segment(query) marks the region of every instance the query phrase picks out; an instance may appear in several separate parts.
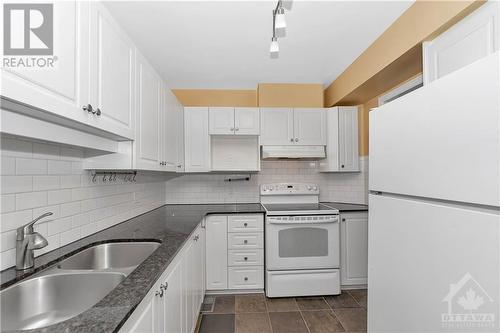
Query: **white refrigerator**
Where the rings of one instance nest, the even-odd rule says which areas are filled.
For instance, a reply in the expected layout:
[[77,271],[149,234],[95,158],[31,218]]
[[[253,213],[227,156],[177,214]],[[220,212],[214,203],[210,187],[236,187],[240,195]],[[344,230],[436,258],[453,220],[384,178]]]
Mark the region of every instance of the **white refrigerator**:
[[368,332],[500,332],[500,89],[500,56],[497,52],[370,112],[369,221],[368,324]]

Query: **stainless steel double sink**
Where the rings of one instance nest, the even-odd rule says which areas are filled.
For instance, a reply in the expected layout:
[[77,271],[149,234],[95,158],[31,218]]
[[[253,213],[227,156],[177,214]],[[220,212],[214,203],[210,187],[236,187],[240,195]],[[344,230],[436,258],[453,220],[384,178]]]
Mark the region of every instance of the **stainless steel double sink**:
[[97,303],[116,287],[119,283],[160,246],[158,242],[116,242],[96,245],[77,253],[70,257],[65,259],[28,279],[7,288],[0,293],[1,305],[1,331],[23,330],[40,328],[55,324],[74,317],[90,308]]

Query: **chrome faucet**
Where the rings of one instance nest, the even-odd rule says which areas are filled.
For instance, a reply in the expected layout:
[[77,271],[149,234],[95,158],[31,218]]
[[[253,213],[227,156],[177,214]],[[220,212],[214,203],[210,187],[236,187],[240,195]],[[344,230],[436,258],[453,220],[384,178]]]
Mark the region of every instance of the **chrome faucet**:
[[16,270],[23,270],[31,268],[34,266],[34,250],[43,248],[48,245],[48,241],[40,234],[38,232],[34,232],[33,225],[38,221],[43,218],[53,215],[52,211],[47,213],[43,214],[24,226],[17,228],[16,235]]

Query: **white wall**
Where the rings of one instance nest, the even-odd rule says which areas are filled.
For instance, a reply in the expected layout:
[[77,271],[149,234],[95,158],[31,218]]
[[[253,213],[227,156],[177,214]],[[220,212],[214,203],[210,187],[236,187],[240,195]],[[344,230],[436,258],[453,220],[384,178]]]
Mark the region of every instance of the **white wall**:
[[82,169],[83,150],[61,146],[9,138],[2,138],[0,155],[1,159],[0,183],[1,191],[0,219],[1,245],[1,266],[2,270],[15,264],[15,229],[43,213],[50,211],[55,214],[37,224],[35,229],[48,239],[49,244],[46,248],[35,251],[36,256],[52,250],[165,204],[165,176],[138,174],[136,183],[124,182],[123,177],[118,177],[117,182],[103,183],[101,178],[94,185],[90,173]]
[[287,182],[303,182],[318,183],[320,187],[320,201],[334,201],[367,204],[368,184],[368,157],[362,157],[360,163],[361,173],[318,173],[317,162],[297,161],[261,161],[262,171],[256,174],[252,174],[250,181],[224,182],[225,175],[219,174],[200,174],[186,175],[167,181],[167,203],[228,203],[235,202],[246,203],[259,202],[259,185],[264,183]]

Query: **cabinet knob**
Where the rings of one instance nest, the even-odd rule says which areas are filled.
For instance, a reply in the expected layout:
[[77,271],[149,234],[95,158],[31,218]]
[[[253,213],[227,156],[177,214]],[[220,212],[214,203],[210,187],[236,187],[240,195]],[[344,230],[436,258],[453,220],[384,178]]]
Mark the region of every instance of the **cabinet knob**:
[[235,130],[234,127],[231,127],[230,130],[232,132]]
[[248,277],[244,277],[244,281],[248,281]]
[[182,166],[182,164],[180,164],[176,166],[178,167],[176,168],[181,168]]
[[165,284],[161,284],[160,289],[166,291],[168,288],[168,282],[163,283]]
[[247,227],[248,225],[249,224],[245,222],[244,225],[244,227]]
[[93,113],[93,107],[90,105],[92,104],[88,104],[83,106],[82,107],[83,110],[88,112],[89,113]]
[[239,131],[239,128],[237,127],[236,126],[235,131]]
[[248,242],[248,240],[244,240],[244,244],[247,244]]
[[94,113],[98,116],[100,116],[102,113],[100,109],[101,108],[97,108],[96,112]]
[[345,222],[345,218],[342,218],[342,221]]
[[295,142],[298,142],[300,140],[297,138],[295,138]]
[[344,165],[341,165],[341,168],[344,168]]
[[292,142],[294,142],[294,139],[292,138],[289,140]]
[[248,257],[244,257],[244,260],[247,261],[248,259]]

